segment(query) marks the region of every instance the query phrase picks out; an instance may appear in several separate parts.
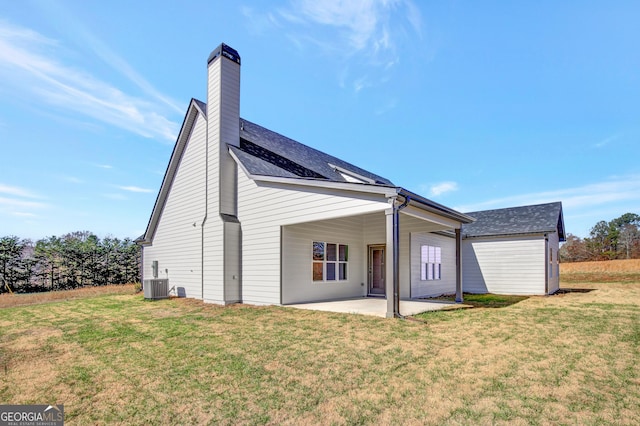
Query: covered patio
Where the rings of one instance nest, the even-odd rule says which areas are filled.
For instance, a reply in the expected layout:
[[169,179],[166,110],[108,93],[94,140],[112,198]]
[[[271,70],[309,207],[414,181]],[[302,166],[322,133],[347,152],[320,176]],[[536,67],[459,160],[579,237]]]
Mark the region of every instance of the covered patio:
[[[387,317],[387,302],[386,298],[366,297],[339,300],[286,305],[284,306],[299,309],[316,310],[330,312],[366,315],[382,317]],[[429,300],[430,301],[414,300],[400,300],[400,314],[403,316],[410,316],[429,311],[446,310],[452,309],[467,308],[471,306],[453,302]]]

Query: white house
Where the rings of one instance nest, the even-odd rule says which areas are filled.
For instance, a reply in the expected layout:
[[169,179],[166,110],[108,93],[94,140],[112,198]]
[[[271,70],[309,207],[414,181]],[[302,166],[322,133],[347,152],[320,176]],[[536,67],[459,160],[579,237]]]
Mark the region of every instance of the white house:
[[565,241],[565,236],[562,206],[560,202],[474,212],[468,214],[476,219],[475,223],[465,224],[462,231],[463,286],[464,292],[475,293],[519,294],[526,295],[555,293],[559,288],[559,242]]
[[434,202],[393,184],[389,180],[264,128],[240,117],[240,55],[233,49],[221,43],[210,55],[208,61],[207,103],[191,100],[145,234],[137,240],[143,247],[143,278],[167,278],[180,295],[215,303],[288,304],[358,297],[386,297],[387,317],[397,316],[399,299],[418,298],[456,292],[458,301],[462,299],[462,227],[473,222],[472,217]]

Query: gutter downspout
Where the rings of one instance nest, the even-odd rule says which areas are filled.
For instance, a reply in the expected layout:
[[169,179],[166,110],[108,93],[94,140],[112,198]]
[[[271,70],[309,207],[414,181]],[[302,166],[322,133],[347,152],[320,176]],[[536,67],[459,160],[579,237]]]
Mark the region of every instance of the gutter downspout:
[[[209,181],[209,128],[208,117],[205,117],[206,121],[205,138],[205,210],[203,219],[201,225],[201,300],[204,301],[205,279],[205,273],[204,269],[205,263],[205,227],[208,217]],[[208,81],[207,83],[207,91],[208,89]]]
[[399,293],[399,237],[400,232],[399,212],[407,206],[411,200],[411,196],[405,196],[405,201],[397,207],[394,202],[393,211],[393,302],[394,318],[403,318],[399,310],[399,304],[400,300]]

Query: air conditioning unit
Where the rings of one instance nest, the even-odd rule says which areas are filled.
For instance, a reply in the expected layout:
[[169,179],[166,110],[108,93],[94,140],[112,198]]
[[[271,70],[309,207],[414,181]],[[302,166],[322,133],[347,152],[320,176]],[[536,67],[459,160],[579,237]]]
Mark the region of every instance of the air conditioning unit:
[[143,286],[144,296],[145,299],[159,299],[168,298],[169,288],[169,284],[168,279],[159,279],[150,279],[144,280]]

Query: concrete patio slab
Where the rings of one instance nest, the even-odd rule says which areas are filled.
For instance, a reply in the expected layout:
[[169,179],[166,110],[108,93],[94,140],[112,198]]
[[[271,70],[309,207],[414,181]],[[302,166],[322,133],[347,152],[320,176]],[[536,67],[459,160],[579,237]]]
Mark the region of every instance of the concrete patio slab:
[[[362,298],[321,302],[285,305],[287,307],[302,309],[366,315],[382,317],[386,317],[386,298]],[[400,300],[400,314],[404,316],[415,315],[422,312],[448,309],[463,308],[471,307],[468,305],[458,304],[453,302],[439,301]]]

